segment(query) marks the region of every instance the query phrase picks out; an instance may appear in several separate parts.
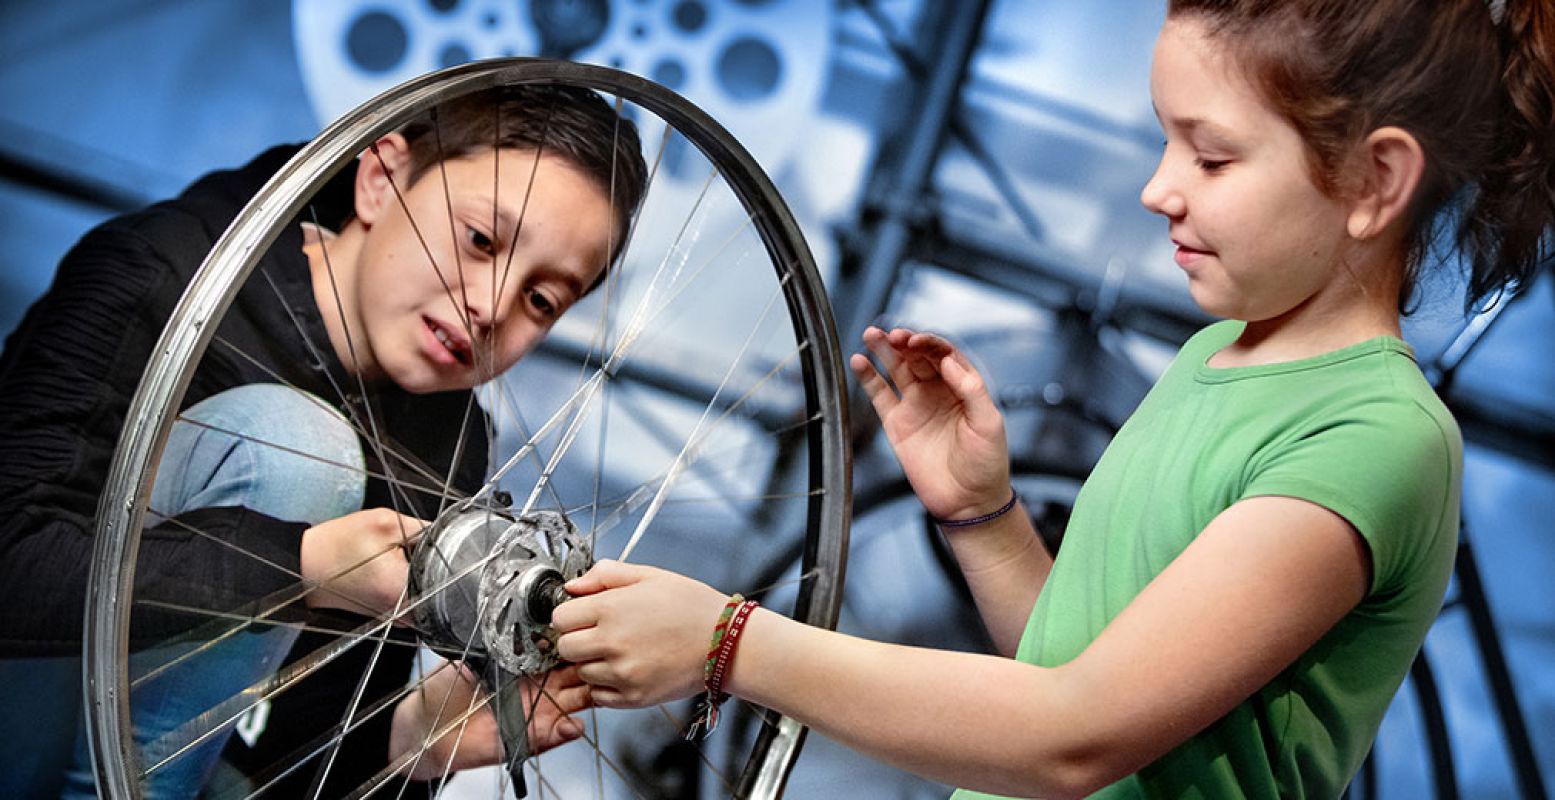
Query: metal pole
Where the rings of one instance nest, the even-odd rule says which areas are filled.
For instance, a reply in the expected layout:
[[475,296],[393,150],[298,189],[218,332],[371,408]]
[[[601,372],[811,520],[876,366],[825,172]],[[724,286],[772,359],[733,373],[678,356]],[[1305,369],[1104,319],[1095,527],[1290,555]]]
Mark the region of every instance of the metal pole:
[[[971,0],[945,4],[927,4],[920,26],[928,35],[919,37],[928,51],[938,54],[928,80],[913,94],[908,107],[917,111],[898,143],[900,160],[880,194],[882,216],[866,239],[864,262],[855,279],[858,290],[846,293],[847,306],[839,309],[846,323],[842,327],[844,348],[857,347],[858,338],[868,321],[886,307],[903,255],[908,252],[924,194],[950,128],[960,92],[980,40],[983,24],[991,4],[990,0]],[[932,10],[946,10],[948,18],[934,18]],[[883,171],[884,165],[877,164],[876,171]]]

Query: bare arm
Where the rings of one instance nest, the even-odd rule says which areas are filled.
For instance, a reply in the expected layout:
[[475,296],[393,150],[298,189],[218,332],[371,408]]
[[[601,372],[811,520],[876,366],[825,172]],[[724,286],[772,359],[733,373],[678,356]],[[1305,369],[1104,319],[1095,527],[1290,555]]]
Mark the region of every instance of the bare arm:
[[[786,713],[871,756],[947,783],[1014,795],[1080,796],[1135,772],[1218,719],[1292,663],[1363,597],[1369,581],[1369,555],[1359,535],[1342,518],[1318,506],[1290,498],[1255,498],[1238,503],[1217,517],[1074,661],[1051,670],[996,657],[910,648],[864,641],[758,611],[744,633],[728,686],[735,694]],[[724,599],[718,592],[670,573],[606,562],[568,588],[589,596],[561,605],[556,614],[564,657],[575,659],[601,705],[644,705],[697,691],[705,638]]]
[[1000,655],[1013,658],[1039,593],[1054,561],[1034,529],[1029,515],[1023,504],[1017,503],[1016,508],[993,522],[967,529],[945,530],[945,534],[961,568],[983,621]]

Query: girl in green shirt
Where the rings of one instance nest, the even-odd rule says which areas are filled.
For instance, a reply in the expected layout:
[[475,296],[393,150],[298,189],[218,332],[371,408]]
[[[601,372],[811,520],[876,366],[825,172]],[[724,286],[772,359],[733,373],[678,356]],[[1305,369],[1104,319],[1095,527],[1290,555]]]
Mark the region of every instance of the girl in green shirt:
[[[1400,340],[1399,320],[1430,247],[1446,229],[1469,271],[1469,304],[1521,286],[1549,250],[1555,200],[1555,11],[1546,0],[1287,0],[1173,0],[1155,48],[1150,87],[1166,145],[1141,202],[1164,217],[1191,295],[1206,311],[1228,320],[1194,336],[1112,445],[1079,496],[1060,558],[1051,558],[1012,496],[1003,423],[978,373],[943,339],[910,330],[868,330],[863,341],[891,376],[889,384],[862,354],[851,361],[920,500],[942,523],[1000,655],[932,651],[864,641],[755,610],[723,668],[723,690],[792,716],[869,755],[968,790],[1015,796],[1336,797],[1354,773],[1443,598],[1457,534],[1461,438]],[[578,663],[598,705],[640,707],[702,690],[709,637],[727,599],[711,587],[662,571],[605,561],[566,588],[578,597],[555,611],[561,656]]]

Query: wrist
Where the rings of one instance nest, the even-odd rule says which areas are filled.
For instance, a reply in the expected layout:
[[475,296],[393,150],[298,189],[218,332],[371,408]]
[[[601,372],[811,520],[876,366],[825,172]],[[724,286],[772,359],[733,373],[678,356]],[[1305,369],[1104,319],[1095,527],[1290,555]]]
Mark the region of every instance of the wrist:
[[[794,622],[779,613],[766,608],[757,608],[751,615],[743,633],[739,656],[731,663],[724,685],[724,691],[732,696],[759,703],[760,690],[756,683],[764,653],[772,644],[774,636],[782,637],[787,635],[781,632],[782,624]],[[766,667],[773,668],[769,662]]]
[[325,605],[323,584],[328,576],[323,574],[324,570],[320,563],[323,558],[320,550],[324,545],[321,541],[324,537],[319,534],[317,526],[310,526],[304,530],[299,540],[298,573],[309,586],[309,590],[303,597],[303,603],[309,608],[318,608]]
[[692,740],[708,737],[719,723],[719,707],[729,698],[726,686],[745,627],[760,604],[736,593],[728,599],[712,631],[709,648],[704,661],[703,676],[704,695],[698,704],[695,716],[685,734],[685,739]]
[[987,505],[975,506],[966,513],[943,518],[930,512],[930,516],[934,523],[943,529],[949,530],[976,527],[990,523],[1007,515],[1019,505],[1019,497],[1012,487],[1006,499],[997,506],[991,508]]
[[[395,764],[424,740],[429,731],[425,723],[421,691],[412,691],[397,703],[392,711],[388,751],[388,763]],[[399,767],[398,773],[414,780],[426,780],[419,763],[408,763]]]

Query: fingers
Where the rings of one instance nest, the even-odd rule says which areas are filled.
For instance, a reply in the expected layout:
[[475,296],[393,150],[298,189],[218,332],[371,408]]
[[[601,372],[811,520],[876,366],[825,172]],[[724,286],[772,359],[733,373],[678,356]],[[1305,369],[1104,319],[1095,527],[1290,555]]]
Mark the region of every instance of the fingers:
[[557,622],[557,618],[562,608],[586,602],[581,600],[574,600],[559,607],[553,617],[553,625],[564,632],[557,640],[557,654],[564,660],[574,663],[581,663],[594,660],[607,655],[593,625],[593,620],[581,615],[589,610],[580,613],[579,619],[585,622],[579,627],[564,630]]
[[571,715],[595,705],[592,696],[593,688],[580,678],[576,666],[568,666],[554,670],[542,679],[525,678],[528,701],[532,708],[531,719],[555,719],[552,729],[563,741],[573,739],[583,731],[581,721],[574,726],[558,724],[571,719]]
[[900,401],[895,392],[866,356],[854,353],[850,358],[849,363],[856,379],[878,413],[883,417]]
[[932,334],[909,331],[905,329],[892,330],[891,339],[893,344],[902,354],[901,362],[903,367],[916,380],[927,381],[941,378],[939,363],[944,357],[955,350],[949,342]]
[[952,350],[940,359],[939,369],[947,386],[961,402],[974,428],[981,430],[991,430],[997,426],[1002,426],[1002,416],[988,392],[984,380],[959,351]]
[[611,665],[605,662],[594,662],[580,666],[580,675],[590,686],[590,699],[594,705],[604,708],[634,708],[646,705],[643,701],[635,701],[628,696],[626,688],[618,688],[620,682]]
[[621,692],[605,687],[595,687],[593,694],[595,704],[604,708],[630,708],[634,707]]
[[548,731],[541,731],[540,735],[531,737],[531,748],[538,741],[544,741],[547,749],[578,739],[583,735],[585,727],[582,721],[569,716],[561,716],[552,721]]
[[578,665],[578,673],[581,679],[591,686],[591,697],[596,703],[600,703],[600,693],[606,691],[615,692],[619,681],[615,671],[611,664],[602,660],[585,662]]
[[590,707],[592,690],[590,685],[580,679],[575,685],[563,687],[557,686],[549,686],[545,688],[542,701],[553,707],[561,714],[569,715]]
[[650,568],[626,564],[608,559],[598,562],[583,575],[566,583],[564,587],[566,591],[574,596],[581,596],[595,594],[610,588],[617,588],[638,582],[650,572]]
[[[922,381],[934,381],[942,379],[940,364],[945,357],[957,354],[956,348],[942,337],[906,328],[894,328],[888,332],[872,326],[865,330],[862,338],[869,351],[882,366],[900,391],[906,392],[912,384]],[[894,398],[880,375],[862,354],[856,354],[850,361],[850,365],[872,400],[881,393]]]
[[903,363],[907,355],[903,350],[911,333],[908,329],[897,328],[888,332],[876,327],[872,326],[866,329],[862,337],[864,344],[896,386],[897,390],[905,391],[914,379],[914,373]]

